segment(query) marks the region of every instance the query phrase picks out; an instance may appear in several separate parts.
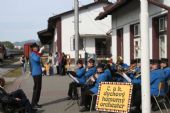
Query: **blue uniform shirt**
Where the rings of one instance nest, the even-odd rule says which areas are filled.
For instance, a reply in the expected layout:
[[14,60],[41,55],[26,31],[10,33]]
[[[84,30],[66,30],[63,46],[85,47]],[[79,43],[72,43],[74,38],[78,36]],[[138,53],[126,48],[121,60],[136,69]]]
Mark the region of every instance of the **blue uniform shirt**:
[[95,68],[97,67],[91,67],[93,68],[89,68],[87,72],[85,74],[86,79],[90,77],[95,74],[97,69]]
[[32,76],[41,76],[42,74],[41,60],[40,56],[35,53],[36,52],[31,52],[30,57],[31,68],[31,72]]
[[169,91],[168,80],[170,80],[170,68],[168,67],[167,67],[163,69],[165,76],[165,89],[166,87],[165,91],[168,92]]
[[108,81],[112,81],[112,75],[109,69],[107,69],[103,72],[107,74],[107,79]]
[[[159,84],[160,82],[164,82],[165,83],[164,73],[163,70],[159,69],[155,70],[152,70],[150,73],[150,77],[151,91],[151,95],[153,95],[157,96],[159,93]],[[165,95],[165,89],[164,89],[160,91],[160,95],[162,96]]]
[[100,83],[103,82],[107,81],[107,74],[105,73],[101,73],[98,77],[95,83],[95,85],[89,90],[92,91],[95,95],[98,91],[98,88]]
[[78,80],[80,84],[85,84],[86,80],[85,76],[85,72],[86,72],[84,67],[80,67],[82,68],[78,68],[76,71],[76,75]]
[[165,78],[166,80],[170,79],[170,68],[168,67],[164,68],[163,70],[165,74]]

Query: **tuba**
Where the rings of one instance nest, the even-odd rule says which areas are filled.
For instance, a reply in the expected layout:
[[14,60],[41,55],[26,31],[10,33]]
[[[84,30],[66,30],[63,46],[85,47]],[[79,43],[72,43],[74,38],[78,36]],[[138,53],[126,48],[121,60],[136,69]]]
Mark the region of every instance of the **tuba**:
[[123,62],[123,58],[120,56],[117,57],[117,63],[116,61],[115,67],[117,71],[117,72],[122,73],[124,70],[122,66],[121,65]]

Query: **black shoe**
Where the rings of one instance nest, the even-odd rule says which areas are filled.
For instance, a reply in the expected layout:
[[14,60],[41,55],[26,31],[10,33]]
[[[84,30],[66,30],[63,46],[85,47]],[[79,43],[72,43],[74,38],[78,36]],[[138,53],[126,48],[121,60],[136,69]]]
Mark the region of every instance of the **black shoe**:
[[72,98],[73,97],[68,97],[67,100],[71,100]]
[[32,108],[32,110],[36,112],[37,110],[38,112],[38,109]]
[[37,105],[33,105],[33,109],[37,109],[43,107],[41,105],[35,104]]
[[90,111],[90,109],[86,107],[84,107],[79,111],[82,112]]
[[152,109],[152,111],[158,111],[159,110],[158,106],[153,106]]
[[71,99],[75,100],[78,100],[78,97],[76,96]]

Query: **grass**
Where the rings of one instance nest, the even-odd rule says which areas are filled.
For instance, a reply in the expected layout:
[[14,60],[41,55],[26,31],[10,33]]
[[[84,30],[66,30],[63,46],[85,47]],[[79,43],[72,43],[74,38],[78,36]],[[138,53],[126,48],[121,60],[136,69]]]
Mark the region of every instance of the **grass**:
[[21,67],[17,68],[16,69],[9,72],[5,75],[3,76],[6,77],[20,77],[22,74]]

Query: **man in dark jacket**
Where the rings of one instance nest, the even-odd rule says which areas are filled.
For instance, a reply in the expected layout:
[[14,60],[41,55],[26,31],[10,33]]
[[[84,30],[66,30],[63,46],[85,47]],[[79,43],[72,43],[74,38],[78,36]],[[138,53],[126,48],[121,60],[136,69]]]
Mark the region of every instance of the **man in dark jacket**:
[[9,93],[6,92],[3,87],[4,87],[5,83],[5,80],[2,78],[0,78],[0,100],[4,106],[5,108],[8,104],[8,106],[11,106],[15,108],[19,108],[24,107],[27,112],[30,113],[35,113],[36,109],[33,109],[33,108],[26,96],[24,92],[22,91],[24,90],[19,89],[13,92]]

